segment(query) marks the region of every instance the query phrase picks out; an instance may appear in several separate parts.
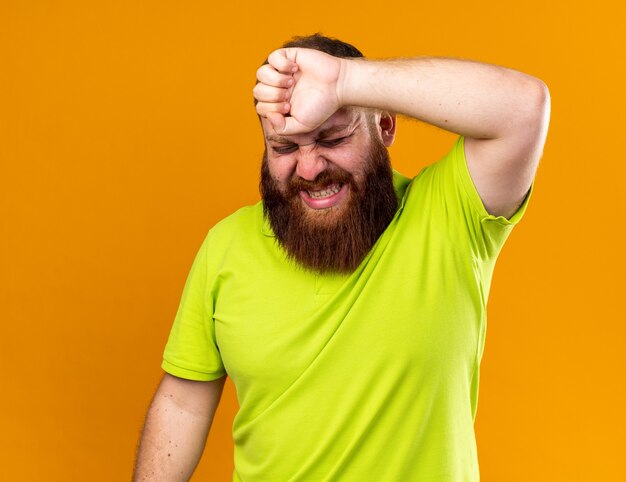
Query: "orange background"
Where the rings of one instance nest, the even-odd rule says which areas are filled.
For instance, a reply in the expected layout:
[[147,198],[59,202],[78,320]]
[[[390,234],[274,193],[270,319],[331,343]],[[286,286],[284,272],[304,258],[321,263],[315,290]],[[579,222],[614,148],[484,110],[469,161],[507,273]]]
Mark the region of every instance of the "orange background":
[[[12,481],[129,480],[136,441],[149,400],[159,379],[161,355],[190,264],[207,230],[220,218],[258,199],[257,182],[262,143],[251,95],[255,70],[268,53],[291,35],[319,31],[351,41],[371,57],[434,55],[464,57],[505,65],[542,78],[551,88],[553,113],[549,135],[530,208],[504,248],[494,275],[476,428],[483,481],[624,481],[626,444],[625,347],[623,200],[626,163],[619,151],[624,141],[624,2],[597,1],[579,5],[565,1],[483,2],[277,2],[123,1],[106,2],[2,0],[0,6],[0,315],[1,319],[0,478]],[[396,169],[411,176],[448,151],[455,136],[415,122],[402,121],[392,155]],[[194,480],[228,481],[233,467],[230,425],[237,407],[233,387],[228,381],[207,448]]]

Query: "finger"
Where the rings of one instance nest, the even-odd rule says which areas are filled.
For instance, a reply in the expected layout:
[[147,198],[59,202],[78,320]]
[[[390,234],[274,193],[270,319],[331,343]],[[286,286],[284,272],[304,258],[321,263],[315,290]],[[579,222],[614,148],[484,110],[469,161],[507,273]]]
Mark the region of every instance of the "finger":
[[294,80],[291,74],[284,74],[279,72],[271,66],[267,64],[260,67],[257,71],[256,77],[259,82],[276,87],[280,87],[287,88],[293,86]]
[[288,100],[290,96],[290,92],[288,89],[272,87],[261,83],[257,83],[253,89],[253,94],[255,99],[260,102],[269,102],[274,103]]
[[[282,121],[275,116],[279,115],[275,113],[268,113],[268,118],[272,124],[277,134],[284,135],[291,135],[307,133],[312,132],[316,127],[307,126],[297,121],[294,117],[281,115]],[[274,117],[276,117],[276,125],[274,123],[272,119]]]
[[276,103],[262,102],[257,102],[256,108],[257,114],[263,117],[267,117],[267,113],[275,112],[283,115],[289,113],[290,108],[290,104],[281,102]]
[[277,112],[268,112],[267,116],[266,116],[275,132],[278,133],[282,132],[285,126],[285,117]]
[[269,65],[270,65],[280,72],[285,74],[289,73],[293,73],[297,71],[298,67],[295,61],[287,57],[288,50],[295,50],[293,49],[280,49],[275,51],[274,51],[269,55],[268,60]]

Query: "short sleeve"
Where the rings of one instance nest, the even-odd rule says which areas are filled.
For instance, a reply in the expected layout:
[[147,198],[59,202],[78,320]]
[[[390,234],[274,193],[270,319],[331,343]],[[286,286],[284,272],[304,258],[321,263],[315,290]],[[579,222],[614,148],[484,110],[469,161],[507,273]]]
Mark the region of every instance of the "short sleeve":
[[487,212],[471,178],[466,160],[464,148],[464,137],[459,137],[452,149],[447,155],[433,166],[440,185],[445,197],[447,210],[455,223],[463,225],[469,235],[475,255],[485,261],[494,261],[513,228],[522,218],[527,208],[532,192],[532,186],[518,210],[508,219],[503,216],[495,216]]
[[193,263],[185,285],[179,307],[164,351],[162,367],[167,373],[182,378],[200,381],[208,381],[222,377],[226,374],[216,342],[213,318],[213,309],[212,290],[213,278],[208,268],[208,262],[210,239],[210,233],[203,243]]

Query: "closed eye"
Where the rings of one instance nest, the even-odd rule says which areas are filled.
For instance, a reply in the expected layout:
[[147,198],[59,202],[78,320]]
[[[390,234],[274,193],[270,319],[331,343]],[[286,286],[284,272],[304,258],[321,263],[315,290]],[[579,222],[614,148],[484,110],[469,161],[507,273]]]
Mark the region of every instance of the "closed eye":
[[296,144],[286,144],[288,145],[272,146],[271,147],[273,152],[279,154],[286,154],[294,152],[298,147],[298,145]]
[[[281,144],[279,145],[271,145],[272,152],[277,154],[282,155],[288,154],[296,151],[300,146],[297,144]],[[333,139],[318,140],[317,143],[320,146],[326,148],[332,148],[340,145],[346,141],[352,135],[347,135],[349,136],[345,136]]]
[[327,140],[319,141],[319,145],[326,148],[330,148],[335,147],[343,143],[349,136],[345,136],[339,138]]

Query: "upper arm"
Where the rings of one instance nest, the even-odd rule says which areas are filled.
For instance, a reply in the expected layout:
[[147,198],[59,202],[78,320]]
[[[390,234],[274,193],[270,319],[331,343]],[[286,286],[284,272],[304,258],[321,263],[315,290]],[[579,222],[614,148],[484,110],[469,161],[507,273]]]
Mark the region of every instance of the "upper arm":
[[155,395],[155,400],[159,398],[168,400],[181,410],[192,415],[203,417],[207,417],[208,423],[210,425],[220,400],[226,376],[210,381],[196,381],[181,378],[165,373],[163,378]]
[[523,202],[531,186],[543,149],[547,133],[550,111],[550,98],[546,85],[537,80],[525,95],[526,108],[518,115],[513,114],[506,134],[494,139],[465,138],[465,153],[468,169],[477,191],[488,213],[508,218],[513,215]]

